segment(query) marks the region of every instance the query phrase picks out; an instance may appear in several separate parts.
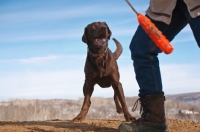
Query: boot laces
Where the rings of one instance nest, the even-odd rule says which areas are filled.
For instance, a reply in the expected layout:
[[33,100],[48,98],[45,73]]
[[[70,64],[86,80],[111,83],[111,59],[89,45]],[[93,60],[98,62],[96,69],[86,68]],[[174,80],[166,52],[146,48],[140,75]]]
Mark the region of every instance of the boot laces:
[[147,116],[148,112],[147,107],[146,108],[147,104],[147,103],[146,99],[139,98],[139,100],[138,98],[134,104],[133,108],[132,109],[133,113],[137,108],[139,102],[140,104],[140,112],[141,118],[137,119],[143,121],[144,121],[146,116]]

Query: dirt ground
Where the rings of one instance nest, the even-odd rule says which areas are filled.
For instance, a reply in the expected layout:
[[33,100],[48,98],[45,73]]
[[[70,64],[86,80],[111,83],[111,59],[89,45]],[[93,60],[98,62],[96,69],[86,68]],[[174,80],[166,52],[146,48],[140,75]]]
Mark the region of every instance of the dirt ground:
[[[89,120],[85,120],[84,122],[80,123],[73,123],[72,121],[68,120],[60,120],[42,121],[30,121],[20,122],[18,121],[0,122],[0,132],[118,132],[118,125],[125,119],[91,119]],[[169,132],[200,132],[200,123],[196,123],[192,121],[187,121],[172,119],[168,119],[169,128]]]

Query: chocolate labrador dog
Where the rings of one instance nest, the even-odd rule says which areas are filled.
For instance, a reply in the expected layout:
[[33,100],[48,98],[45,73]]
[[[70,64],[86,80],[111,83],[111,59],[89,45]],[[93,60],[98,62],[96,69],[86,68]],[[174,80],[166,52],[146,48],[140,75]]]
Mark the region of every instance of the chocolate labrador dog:
[[90,107],[91,102],[90,99],[92,95],[94,89],[94,85],[97,84],[101,87],[104,88],[112,86],[114,90],[114,101],[116,105],[116,109],[117,113],[124,113],[124,118],[125,116],[126,121],[132,121],[136,119],[130,115],[125,100],[125,98],[123,90],[122,85],[119,81],[120,76],[119,73],[118,68],[117,61],[116,61],[121,54],[122,52],[122,47],[120,43],[115,39],[113,37],[113,39],[116,44],[117,48],[115,52],[113,53],[109,50],[108,45],[108,41],[110,38],[112,33],[111,32],[109,28],[105,22],[94,22],[86,26],[85,29],[84,33],[82,37],[82,41],[87,44],[88,48],[88,51],[84,70],[85,74],[85,82],[83,88],[84,100],[81,111],[80,112],[73,120],[73,122],[80,122],[84,120],[87,114]]

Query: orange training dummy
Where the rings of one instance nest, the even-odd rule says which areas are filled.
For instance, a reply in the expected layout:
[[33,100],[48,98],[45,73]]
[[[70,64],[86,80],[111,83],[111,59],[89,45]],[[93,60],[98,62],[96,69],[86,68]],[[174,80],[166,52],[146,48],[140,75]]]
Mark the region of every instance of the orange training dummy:
[[137,15],[137,18],[140,25],[141,25],[144,30],[154,42],[158,48],[164,52],[166,54],[170,54],[173,50],[174,48],[173,47],[168,40],[156,26],[152,23],[150,19],[143,15],[137,12],[133,7],[128,0],[125,0],[128,4],[133,10]]

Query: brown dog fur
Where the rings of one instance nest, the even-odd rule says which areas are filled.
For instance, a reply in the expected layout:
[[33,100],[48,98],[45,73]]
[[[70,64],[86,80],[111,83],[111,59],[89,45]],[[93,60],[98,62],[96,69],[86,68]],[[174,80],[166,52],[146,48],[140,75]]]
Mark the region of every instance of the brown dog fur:
[[113,37],[113,39],[116,44],[117,48],[115,52],[113,53],[109,50],[108,45],[108,41],[110,38],[112,33],[109,28],[105,22],[94,22],[86,26],[84,33],[82,37],[82,41],[88,45],[88,51],[84,70],[85,74],[85,82],[83,88],[84,100],[81,111],[80,112],[73,120],[75,122],[79,122],[83,121],[86,117],[87,114],[90,107],[91,102],[90,99],[92,95],[94,89],[94,85],[97,84],[101,87],[104,88],[112,86],[114,90],[114,101],[116,105],[116,109],[117,113],[124,113],[124,118],[125,116],[126,121],[132,121],[136,119],[130,115],[125,100],[125,98],[123,90],[122,85],[119,81],[120,75],[118,69],[117,61],[116,61],[121,54],[122,52],[122,47],[120,43],[115,39]]

